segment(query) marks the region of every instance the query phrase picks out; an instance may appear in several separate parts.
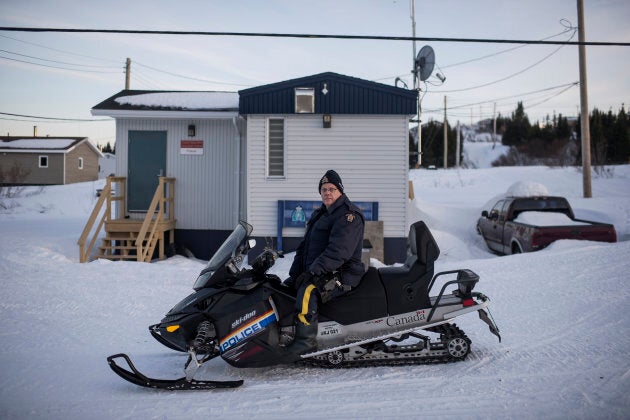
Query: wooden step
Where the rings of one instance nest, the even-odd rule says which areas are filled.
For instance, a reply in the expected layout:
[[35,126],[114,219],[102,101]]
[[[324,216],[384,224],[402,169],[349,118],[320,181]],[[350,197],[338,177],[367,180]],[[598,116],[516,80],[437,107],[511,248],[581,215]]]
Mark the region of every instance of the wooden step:
[[109,245],[107,246],[101,246],[97,249],[104,251],[105,250],[134,250],[134,251],[138,248],[135,246],[126,246],[120,245],[112,246],[114,245]]
[[136,261],[138,256],[134,255],[103,255],[99,254],[96,259],[120,260],[131,260]]

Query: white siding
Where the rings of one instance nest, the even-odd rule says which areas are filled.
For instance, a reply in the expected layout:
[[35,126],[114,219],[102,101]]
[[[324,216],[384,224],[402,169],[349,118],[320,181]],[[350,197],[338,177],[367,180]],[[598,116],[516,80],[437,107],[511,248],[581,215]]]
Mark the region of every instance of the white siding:
[[[232,230],[238,222],[239,213],[239,134],[231,119],[214,120],[126,119],[117,119],[116,148],[117,161],[116,175],[127,177],[128,130],[156,130],[167,131],[167,176],[176,178],[175,189],[175,214],[178,229],[205,229]],[[180,155],[180,140],[188,139],[187,128],[190,123],[196,125],[196,139],[204,141],[204,155]]]
[[[247,172],[248,176],[247,205],[248,220],[254,227],[254,236],[276,235],[277,223],[277,200],[292,199],[320,200],[317,189],[319,180],[328,169],[334,169],[340,174],[348,197],[354,201],[379,201],[379,220],[384,221],[384,237],[407,237],[408,159],[408,121],[406,116],[374,116],[332,115],[332,128],[322,128],[322,115],[273,115],[274,118],[285,117],[286,179],[266,179],[265,174],[265,136],[267,115],[250,115],[247,119]],[[285,230],[285,236],[300,236],[301,232],[294,229]]]

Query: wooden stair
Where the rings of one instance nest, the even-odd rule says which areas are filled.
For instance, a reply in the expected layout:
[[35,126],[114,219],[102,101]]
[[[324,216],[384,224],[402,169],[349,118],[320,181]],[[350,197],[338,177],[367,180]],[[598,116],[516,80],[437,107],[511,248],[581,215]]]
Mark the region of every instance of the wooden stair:
[[137,260],[137,248],[135,245],[135,241],[137,238],[137,232],[107,232],[106,236],[102,240],[102,245],[98,247],[98,254],[97,258],[103,258],[113,260]]
[[[114,207],[118,205],[117,213],[123,215],[126,203],[125,191],[126,177],[109,177],[106,184],[78,242],[80,249],[80,262],[87,262],[100,230],[104,227],[105,235],[96,251],[96,258],[102,258],[112,260],[121,260],[151,262],[157,248],[157,256],[160,260],[165,258],[165,233],[169,232],[168,239],[171,247],[174,243],[174,233],[176,222],[174,215],[174,178],[159,177],[159,183],[151,203],[143,219],[117,218],[113,216]],[[114,191],[112,183],[119,183],[119,188]],[[87,242],[91,234],[91,240]],[[98,226],[94,227],[98,221]]]

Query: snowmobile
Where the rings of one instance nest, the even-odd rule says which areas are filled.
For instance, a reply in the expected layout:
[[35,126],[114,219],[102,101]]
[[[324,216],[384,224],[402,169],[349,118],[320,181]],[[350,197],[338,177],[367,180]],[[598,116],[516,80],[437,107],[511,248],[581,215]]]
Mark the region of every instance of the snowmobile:
[[[298,362],[325,367],[343,367],[448,362],[464,360],[470,352],[471,340],[452,322],[456,317],[475,312],[501,341],[499,330],[489,312],[489,297],[473,290],[480,277],[468,268],[434,273],[434,263],[440,252],[438,245],[424,222],[418,221],[411,226],[408,241],[408,256],[404,265],[368,268],[359,285],[347,293],[320,306],[316,351],[302,355]],[[255,245],[255,239],[250,238],[253,227],[245,222],[240,222],[201,271],[193,287],[194,292],[175,305],[158,324],[149,326],[151,335],[168,348],[189,354],[184,369],[185,376],[177,379],[154,379],[141,374],[126,354],[115,354],[106,359],[114,372],[126,380],[140,386],[170,390],[232,388],[242,385],[243,380],[219,381],[194,379],[195,372],[206,362],[219,356],[232,366],[243,368],[272,366],[287,363],[285,349],[294,338],[295,290],[284,285],[278,276],[267,272],[282,255],[268,245],[249,265],[244,264],[245,256]],[[437,295],[431,297],[430,292],[438,282],[442,285]],[[339,279],[332,272],[329,284],[335,284]],[[115,362],[121,359],[127,363],[128,369]]]

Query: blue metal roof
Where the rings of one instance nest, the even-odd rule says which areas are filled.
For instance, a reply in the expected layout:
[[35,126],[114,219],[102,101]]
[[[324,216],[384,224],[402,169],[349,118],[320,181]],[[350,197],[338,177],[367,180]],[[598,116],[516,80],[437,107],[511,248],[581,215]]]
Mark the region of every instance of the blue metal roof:
[[295,88],[313,88],[315,95],[315,114],[362,114],[385,115],[411,115],[417,113],[417,93],[414,91],[343,75],[331,72],[328,72],[251,88],[239,91],[239,111],[240,115],[255,114],[295,114]]

